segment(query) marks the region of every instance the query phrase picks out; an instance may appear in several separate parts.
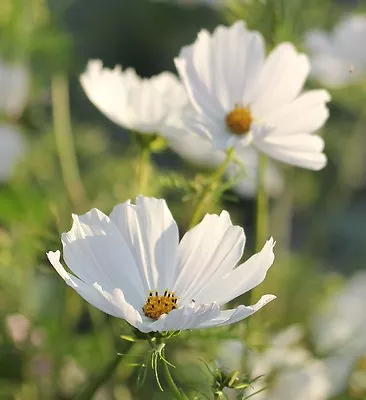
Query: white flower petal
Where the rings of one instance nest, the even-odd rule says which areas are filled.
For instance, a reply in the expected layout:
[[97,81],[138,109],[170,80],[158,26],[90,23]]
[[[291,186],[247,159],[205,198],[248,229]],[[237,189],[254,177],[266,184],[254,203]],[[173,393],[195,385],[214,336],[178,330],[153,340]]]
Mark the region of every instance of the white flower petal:
[[278,108],[285,104],[290,102],[295,99],[302,89],[306,78],[310,69],[310,64],[306,55],[298,53],[291,43],[282,43],[275,48],[270,54],[267,59],[262,70],[261,74],[258,79],[258,83],[255,92],[251,101],[251,109],[255,117],[260,119],[263,118],[275,108]]
[[291,103],[286,105],[280,109],[275,110],[274,112],[267,116],[266,121],[269,124],[275,127],[271,135],[285,135],[311,133],[322,127],[329,115],[329,111],[326,106],[326,102],[330,101],[330,96],[328,92],[324,90],[313,90],[304,93],[301,95]]
[[[193,299],[199,303],[205,303],[198,298],[202,289],[213,281],[219,280],[222,276],[231,271],[240,259],[242,255],[245,243],[245,236],[242,228],[232,225],[229,215],[225,210],[219,216],[215,215],[206,215],[201,223],[186,233],[179,244],[178,255],[178,265],[177,274],[173,290],[179,298],[180,304],[187,304]],[[216,300],[205,302],[210,303]]]
[[257,303],[251,306],[247,306],[241,305],[234,309],[221,311],[219,316],[211,320],[203,322],[199,328],[207,328],[211,327],[222,326],[232,324],[240,321],[248,317],[256,312],[264,306],[276,298],[276,296],[272,295],[263,295]]
[[175,59],[177,69],[186,87],[190,100],[198,113],[205,114],[212,124],[224,122],[225,116],[236,104],[247,100],[251,95],[257,76],[261,69],[264,58],[264,44],[260,33],[248,31],[241,20],[229,27],[220,26],[210,35],[205,29],[200,32],[196,41],[193,45],[184,47],[181,51],[179,57]]
[[52,265],[58,273],[70,287],[71,287],[82,297],[89,303],[95,307],[106,313],[115,317],[121,317],[121,310],[117,308],[112,304],[92,285],[87,284],[76,277],[68,273],[60,263],[60,251],[53,252],[51,251],[47,253],[48,259]]
[[292,136],[277,136],[279,137],[269,135],[263,138],[261,135],[257,136],[254,133],[253,138],[255,146],[270,157],[276,159],[285,163],[313,170],[319,170],[325,167],[327,160],[326,156],[322,152],[324,145],[323,139],[313,134],[299,134]]
[[266,243],[261,251],[254,255],[248,260],[223,276],[219,277],[211,283],[209,282],[203,287],[197,297],[199,302],[204,303],[211,303],[213,300],[219,304],[224,304],[241,295],[249,291],[260,284],[264,280],[268,270],[271,266],[273,264],[274,258],[273,248],[275,244],[272,238],[266,242]]
[[96,282],[102,286],[106,291],[112,293],[115,288],[120,288],[123,292],[128,302],[137,307],[143,305],[145,300],[145,295],[137,267],[129,248],[116,226],[111,222],[109,218],[97,209],[93,209],[82,216],[73,215],[74,222],[72,228],[69,232],[62,234],[63,252],[64,259],[69,268],[82,280],[87,284],[91,285]]
[[225,153],[223,152],[213,150],[212,143],[208,140],[203,138],[196,134],[182,128],[180,133],[171,138],[169,142],[169,147],[186,160],[194,164],[207,168],[215,168],[221,163],[222,163],[225,157]]
[[111,220],[115,223],[130,249],[137,264],[140,276],[143,283],[146,298],[151,290],[158,290],[161,294],[167,289],[172,291],[173,280],[176,273],[178,244],[179,240],[178,228],[164,200],[138,196],[136,200],[136,205],[133,205],[128,202],[119,205],[114,208],[110,216]]
[[153,331],[170,331],[188,329],[199,329],[203,322],[207,322],[217,317],[220,313],[220,307],[216,304],[198,305],[190,303],[192,304],[184,306],[183,307],[172,311],[168,314],[164,315],[150,325],[149,328]]
[[119,317],[125,320],[130,324],[136,328],[140,329],[142,325],[142,318],[140,313],[130,304],[126,301],[123,292],[119,289],[114,289],[111,294],[103,290],[104,289],[100,286],[96,284],[94,286],[98,292],[102,294],[103,297],[115,307],[115,309],[119,310]]

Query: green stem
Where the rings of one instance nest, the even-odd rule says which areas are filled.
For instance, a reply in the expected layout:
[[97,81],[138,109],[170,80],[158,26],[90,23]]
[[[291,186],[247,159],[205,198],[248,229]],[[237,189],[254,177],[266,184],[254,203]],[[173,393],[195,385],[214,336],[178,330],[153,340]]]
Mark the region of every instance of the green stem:
[[163,361],[162,363],[163,365],[163,369],[165,378],[168,385],[175,399],[180,400],[182,400],[183,399],[182,394],[178,387],[176,385],[169,370],[168,364],[167,363]]
[[265,175],[267,163],[267,159],[266,156],[260,153],[259,155],[257,177],[257,188],[256,211],[256,237],[255,248],[256,252],[260,251],[264,243],[267,238],[268,231],[269,217],[269,209],[268,198],[265,186]]
[[[81,391],[74,396],[73,400],[87,400],[91,399],[96,392],[102,385],[108,381],[108,380],[114,373],[121,362],[125,358],[124,355],[117,354],[110,362],[106,364],[104,368],[97,374],[89,379],[87,383],[82,389]],[[132,342],[128,342],[124,350],[125,355],[130,351],[134,343]]]
[[199,222],[203,215],[208,202],[210,200],[211,196],[216,189],[228,166],[230,162],[234,156],[234,150],[235,149],[231,148],[227,150],[226,157],[224,161],[212,176],[209,184],[205,188],[202,193],[198,201],[192,216],[189,226],[190,229]]
[[141,152],[139,162],[137,169],[138,194],[143,194],[146,188],[149,176],[150,168],[150,162],[151,150],[149,146],[144,146],[141,148]]
[[85,200],[85,192],[81,181],[72,134],[71,121],[69,105],[69,94],[67,77],[63,73],[53,75],[52,80],[51,89],[52,93],[53,115],[53,122],[57,147],[62,173],[64,183],[70,199],[77,209]]

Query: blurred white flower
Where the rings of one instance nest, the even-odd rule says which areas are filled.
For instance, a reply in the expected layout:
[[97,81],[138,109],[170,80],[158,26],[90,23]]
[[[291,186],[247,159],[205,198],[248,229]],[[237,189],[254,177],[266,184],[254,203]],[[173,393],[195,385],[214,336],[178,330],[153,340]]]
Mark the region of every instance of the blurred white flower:
[[328,375],[328,370],[325,364],[320,361],[313,358],[309,351],[303,348],[299,342],[303,338],[303,333],[300,327],[296,326],[292,326],[274,337],[265,351],[261,353],[252,353],[249,359],[250,367],[252,378],[263,377],[255,381],[248,390],[248,394],[252,394],[266,387],[268,388],[254,396],[253,399],[258,400],[325,400],[329,398],[330,386]]
[[149,79],[140,78],[133,69],[129,68],[123,71],[119,65],[113,69],[103,68],[102,62],[98,60],[93,60],[88,63],[86,71],[80,77],[81,84],[90,101],[103,113],[115,123],[127,129],[147,134],[160,133],[162,129],[168,122],[168,118],[186,104],[186,96],[184,88],[175,75],[169,72],[164,72]]
[[28,71],[21,65],[4,63],[0,58],[0,113],[12,118],[18,117],[22,112],[26,103],[29,90],[29,78]]
[[13,170],[16,164],[25,152],[25,143],[23,137],[14,126],[8,125],[0,125],[0,182],[5,181],[9,179]]
[[348,84],[356,82],[361,78],[366,76],[366,16],[358,15],[352,15],[345,18],[334,28],[333,32],[329,33],[318,30],[314,30],[307,33],[305,37],[305,46],[311,54],[312,75],[325,85],[332,87],[341,87]]
[[326,400],[330,398],[330,383],[328,377],[328,370],[325,364],[318,360],[311,360],[306,361],[303,365],[299,365],[298,368],[293,369],[289,369],[278,374],[277,378],[265,398],[267,400]]
[[[224,160],[226,156],[224,151],[214,149],[211,142],[194,133],[185,130],[182,125],[181,131],[169,138],[169,146],[183,158],[192,163],[207,168],[217,168]],[[241,166],[234,163],[230,164],[226,172],[226,177],[236,179],[237,175],[241,177],[232,189],[240,196],[246,198],[250,198],[255,196],[257,191],[257,183],[258,155],[257,151],[251,147],[242,147],[236,151],[235,156],[243,165]],[[269,195],[275,197],[279,195],[282,191],[284,186],[283,176],[273,163],[269,162],[267,166],[265,180],[266,190]]]
[[266,274],[274,259],[272,238],[266,243],[261,251],[239,266],[235,267],[242,257],[245,241],[244,229],[232,225],[228,212],[224,211],[219,215],[206,215],[201,223],[186,233],[179,244],[178,228],[164,200],[138,196],[134,205],[128,201],[115,207],[109,217],[95,208],[81,216],[73,215],[73,226],[69,232],[62,235],[64,261],[75,275],[68,273],[60,263],[60,251],[47,253],[50,262],[64,280],[91,304],[110,315],[124,319],[142,332],[207,328],[235,323],[251,315],[276,297],[272,295],[264,295],[254,306],[241,305],[234,309],[221,310],[220,306],[255,287],[264,280]]
[[366,296],[366,272],[359,272],[353,277],[341,291],[334,294],[326,304],[324,309],[317,313],[314,317],[311,326],[312,330],[311,333],[318,352],[327,354],[325,361],[328,366],[332,383],[332,393],[335,395],[341,392],[346,388],[349,377],[359,358],[366,353],[366,316],[365,312]]
[[16,313],[18,314],[12,314],[6,317],[5,322],[10,336],[15,344],[20,344],[26,341],[28,337],[30,330],[30,322],[27,317],[22,314]]
[[186,117],[186,125],[192,130],[213,143],[215,148],[222,149],[252,145],[258,150],[279,161],[305,168],[319,170],[325,166],[326,158],[323,152],[324,140],[313,133],[323,125],[328,117],[328,111],[326,104],[331,98],[325,90],[313,90],[301,93],[310,68],[308,58],[303,54],[298,53],[291,43],[283,43],[276,47],[265,61],[265,47],[262,36],[257,32],[248,31],[243,22],[239,21],[230,27],[218,26],[211,36],[206,30],[202,30],[194,44],[182,48],[179,57],[175,59],[176,66],[195,110],[193,117]]
[[245,347],[243,341],[231,339],[223,341],[219,348],[217,357],[219,366],[221,368],[227,369],[229,371],[240,370],[243,359],[243,356]]
[[64,361],[59,374],[59,387],[61,388],[62,392],[66,397],[70,397],[71,395],[75,393],[76,389],[84,383],[86,379],[86,373],[78,364],[73,358],[67,357]]

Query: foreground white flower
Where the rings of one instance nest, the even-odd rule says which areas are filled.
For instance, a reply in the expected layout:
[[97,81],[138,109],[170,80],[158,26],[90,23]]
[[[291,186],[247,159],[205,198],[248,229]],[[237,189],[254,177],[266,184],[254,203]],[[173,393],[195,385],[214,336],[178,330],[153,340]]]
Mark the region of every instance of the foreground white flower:
[[10,125],[5,124],[0,126],[0,182],[8,180],[10,178],[14,168],[16,164],[21,158],[25,151],[25,143],[23,137],[16,128]]
[[322,138],[314,134],[324,123],[328,117],[328,110],[325,104],[331,99],[325,90],[313,90],[301,93],[310,68],[308,58],[303,54],[299,54],[291,43],[283,43],[276,47],[265,61],[265,47],[262,36],[257,32],[248,31],[241,20],[230,27],[218,26],[211,36],[206,30],[202,30],[194,44],[182,48],[179,57],[175,59],[176,66],[195,110],[193,118],[185,118],[188,127],[208,140],[212,141],[215,148],[222,149],[252,145],[258,150],[279,161],[305,168],[319,170],[325,166],[326,158],[323,152],[324,143]]
[[186,104],[186,96],[184,88],[175,75],[169,72],[164,72],[149,79],[140,78],[133,69],[129,68],[123,71],[119,65],[113,69],[103,68],[102,62],[98,60],[93,60],[88,63],[86,71],[81,75],[80,80],[82,86],[90,101],[103,113],[115,123],[127,129],[147,134],[161,133],[162,127],[168,125],[168,118]]
[[358,15],[353,15],[345,18],[337,25],[331,33],[318,30],[308,32],[305,37],[305,45],[311,54],[312,75],[321,82],[326,85],[332,87],[341,87],[348,84],[356,82],[363,77],[366,77],[366,16]]
[[124,319],[142,332],[207,328],[235,323],[251,315],[276,297],[272,295],[264,295],[254,306],[241,305],[235,309],[221,310],[220,306],[255,287],[264,280],[266,274],[274,259],[272,238],[266,243],[261,251],[235,268],[242,256],[245,240],[244,229],[232,225],[228,212],[224,211],[219,215],[206,215],[202,222],[185,234],[179,244],[178,228],[164,200],[138,196],[134,205],[128,201],[115,207],[109,217],[95,208],[81,216],[73,215],[73,226],[69,232],[62,235],[64,261],[73,273],[68,273],[61,264],[59,251],[46,253],[50,262],[64,280],[92,305],[113,316]]

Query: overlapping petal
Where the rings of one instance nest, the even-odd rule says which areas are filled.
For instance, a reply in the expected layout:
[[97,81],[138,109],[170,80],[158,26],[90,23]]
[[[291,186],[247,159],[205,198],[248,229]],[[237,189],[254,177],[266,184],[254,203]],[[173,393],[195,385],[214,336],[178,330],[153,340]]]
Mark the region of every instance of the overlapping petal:
[[177,266],[177,253],[179,238],[178,228],[164,200],[149,198],[138,196],[136,200],[136,206],[128,202],[116,206],[111,213],[110,218],[118,228],[133,255],[134,260],[137,266],[146,297],[150,290],[157,290],[162,293],[168,288],[172,288]]
[[[219,216],[215,215],[206,215],[201,223],[186,233],[179,244],[178,255],[178,269],[173,290],[180,294],[180,301],[183,303],[188,303],[192,300],[196,300],[197,296],[204,287],[210,284],[213,279],[220,279],[234,267],[240,259],[244,250],[245,240],[244,231],[240,227],[232,225],[229,215],[225,210]],[[206,302],[210,303],[215,300]]]
[[128,302],[136,306],[141,306],[144,302],[142,281],[141,281],[135,261],[129,247],[117,228],[109,218],[97,209],[93,209],[82,216],[73,215],[73,224],[72,228],[69,232],[62,234],[63,252],[63,257],[66,263],[73,273],[84,282],[89,285],[97,283],[107,291],[112,293],[115,288],[120,288],[123,292]]

